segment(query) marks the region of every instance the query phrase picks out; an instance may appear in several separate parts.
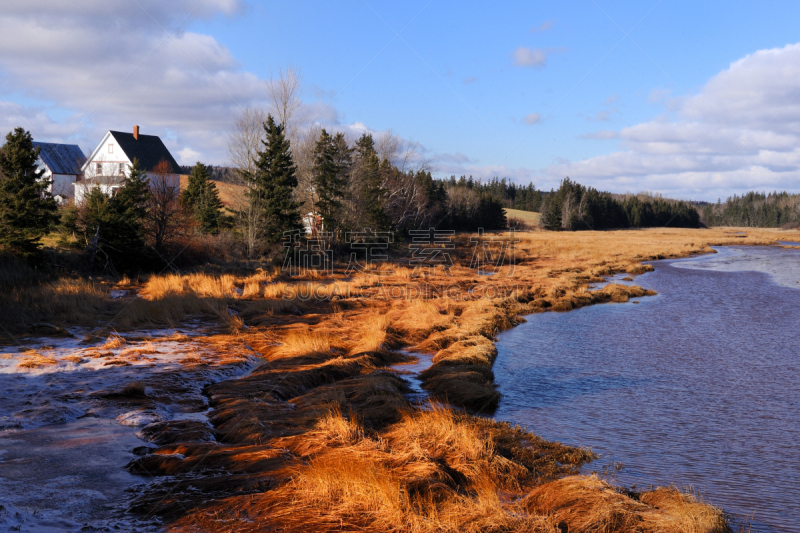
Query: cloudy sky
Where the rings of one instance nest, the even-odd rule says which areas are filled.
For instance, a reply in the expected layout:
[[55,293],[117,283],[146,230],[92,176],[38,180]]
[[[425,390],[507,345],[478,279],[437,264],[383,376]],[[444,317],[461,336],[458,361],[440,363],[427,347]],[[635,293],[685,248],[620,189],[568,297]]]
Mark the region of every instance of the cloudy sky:
[[269,2],[230,0],[4,0],[0,14],[0,132],[21,125],[41,141],[76,143],[88,153],[107,129],[126,130],[139,123],[143,133],[160,134],[180,162],[226,164],[226,142],[235,114],[248,105],[266,105],[265,82],[273,71],[291,64],[302,69],[304,109],[309,120],[340,129],[387,131],[418,142],[439,176],[467,174],[483,178],[498,176],[548,189],[564,177],[614,192],[656,191],[672,197],[712,200],[748,190],[800,190],[800,3],[793,1],[744,2],[661,0],[638,1],[494,2],[431,0],[384,1],[360,0]]

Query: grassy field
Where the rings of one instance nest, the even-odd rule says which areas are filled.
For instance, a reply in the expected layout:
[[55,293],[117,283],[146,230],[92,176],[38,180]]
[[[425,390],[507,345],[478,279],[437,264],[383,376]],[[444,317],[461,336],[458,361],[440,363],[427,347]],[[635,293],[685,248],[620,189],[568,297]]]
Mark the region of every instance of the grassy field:
[[[658,488],[641,492],[620,491],[595,476],[578,476],[579,467],[595,457],[590,451],[543,440],[524,429],[474,414],[490,415],[500,399],[492,371],[495,334],[518,323],[522,314],[568,310],[597,303],[620,302],[654,293],[635,287],[611,285],[600,291],[587,291],[588,284],[622,271],[634,276],[652,268],[641,262],[708,252],[711,245],[773,244],[778,240],[800,240],[798,231],[716,228],[707,230],[669,229],[560,233],[537,231],[517,233],[518,241],[499,266],[474,267],[475,249],[468,234],[457,238],[451,270],[415,271],[403,256],[354,274],[337,264],[331,274],[308,270],[291,278],[276,268],[244,276],[195,274],[154,276],[142,283],[126,279],[115,283],[68,280],[9,291],[2,306],[9,313],[26,313],[28,326],[44,321],[59,327],[96,324],[99,312],[109,317],[103,336],[113,331],[173,324],[202,315],[220,324],[212,342],[224,359],[226,342],[244,344],[259,352],[265,362],[248,376],[207,386],[215,441],[196,440],[192,433],[168,426],[161,446],[132,462],[131,471],[169,477],[169,482],[155,482],[138,496],[133,509],[162,517],[172,531],[387,531],[408,532],[517,531],[728,532],[722,511],[673,489]],[[433,355],[432,365],[420,375],[433,403],[421,408],[407,400],[408,386],[390,366],[414,360],[413,352]],[[106,295],[112,286],[138,292],[141,297],[112,301]],[[495,243],[492,257],[497,259],[501,244]]]
[[[243,185],[234,184],[215,180],[211,180],[216,187],[221,201],[226,208],[233,210],[244,201],[244,197],[245,189]],[[188,186],[188,175],[180,175],[180,185],[182,191]]]
[[527,225],[533,227],[538,227],[541,215],[537,212],[526,211],[506,208],[505,210],[507,218],[520,220]]

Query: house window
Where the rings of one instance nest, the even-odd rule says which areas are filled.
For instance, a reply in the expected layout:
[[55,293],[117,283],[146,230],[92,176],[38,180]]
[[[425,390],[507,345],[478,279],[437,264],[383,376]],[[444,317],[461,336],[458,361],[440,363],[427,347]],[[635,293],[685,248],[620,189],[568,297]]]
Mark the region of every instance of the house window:
[[103,172],[103,164],[99,162],[95,164],[95,173],[97,176],[101,176]]
[[114,144],[112,143],[111,142],[108,146],[108,152],[109,154],[113,154],[114,152]]
[[119,163],[118,166],[118,173],[120,176],[124,176],[125,166],[125,164],[123,163]]

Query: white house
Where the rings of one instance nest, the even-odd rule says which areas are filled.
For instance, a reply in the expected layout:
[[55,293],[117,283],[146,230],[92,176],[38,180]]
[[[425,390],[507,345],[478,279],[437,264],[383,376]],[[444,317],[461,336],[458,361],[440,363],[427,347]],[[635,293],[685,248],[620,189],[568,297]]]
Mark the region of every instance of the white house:
[[53,143],[34,142],[33,146],[40,149],[37,165],[44,170],[43,178],[51,181],[49,191],[56,200],[60,203],[73,196],[73,184],[80,178],[82,173],[81,169],[85,162],[86,158],[79,146]]
[[[180,186],[180,167],[159,137],[152,135],[140,135],[138,126],[134,126],[132,134],[109,130],[95,149],[89,155],[82,168],[84,178],[74,183],[74,196],[76,204],[80,204],[93,188],[99,187],[104,193],[110,196],[124,184],[134,159],[138,159],[140,168],[145,171],[152,184],[156,180],[163,179],[178,190]],[[166,173],[157,172],[159,166],[166,168]]]

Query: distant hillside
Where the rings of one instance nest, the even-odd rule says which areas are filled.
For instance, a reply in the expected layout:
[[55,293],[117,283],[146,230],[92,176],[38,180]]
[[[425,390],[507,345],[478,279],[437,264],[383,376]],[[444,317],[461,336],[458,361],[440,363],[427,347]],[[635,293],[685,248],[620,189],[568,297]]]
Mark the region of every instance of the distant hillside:
[[[211,174],[212,180],[227,183],[237,183],[238,177],[236,173],[236,169],[229,167],[215,166],[211,166]],[[180,174],[191,174],[192,166],[180,166]]]
[[[236,210],[237,206],[243,202],[245,197],[245,188],[243,185],[212,179],[218,191],[220,199],[225,207],[232,211]],[[180,185],[182,191],[188,186],[188,175],[184,174],[180,176]]]
[[541,215],[537,212],[505,208],[505,210],[507,219],[509,219],[509,226],[512,227],[511,219],[521,220],[525,225],[533,227],[538,227]]

